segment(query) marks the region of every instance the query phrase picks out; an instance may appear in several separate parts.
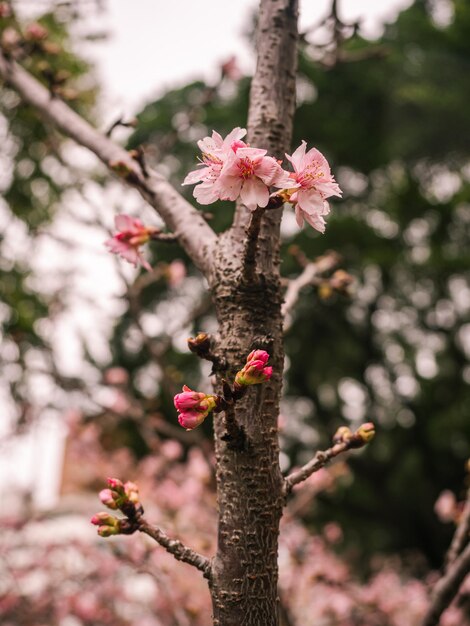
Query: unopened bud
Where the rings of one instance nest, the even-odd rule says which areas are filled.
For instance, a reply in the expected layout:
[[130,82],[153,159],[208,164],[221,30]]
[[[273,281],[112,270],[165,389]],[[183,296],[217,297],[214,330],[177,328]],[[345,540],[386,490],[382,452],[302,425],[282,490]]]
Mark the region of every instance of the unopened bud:
[[134,483],[129,481],[124,484],[124,489],[127,500],[135,505],[139,504],[139,491],[138,486]]
[[124,485],[121,480],[114,478],[107,477],[107,482],[110,488],[115,491],[120,495],[124,495],[125,491],[124,490]]
[[369,422],[362,425],[346,440],[350,448],[360,448],[367,444],[368,442],[372,440],[375,434],[375,429],[374,424]]
[[202,357],[206,356],[210,352],[211,339],[210,335],[206,333],[200,333],[194,338],[188,338],[187,341],[188,347],[190,351]]
[[361,438],[364,443],[367,443],[373,439],[375,435],[375,427],[373,423],[369,422],[362,425],[358,428],[355,434]]
[[113,510],[119,509],[118,502],[121,496],[115,491],[108,489],[102,489],[99,494],[99,498],[104,505]]
[[342,426],[343,427],[339,427],[333,437],[333,443],[337,444],[340,443],[348,442],[351,438],[352,436],[352,432],[348,427]]
[[330,287],[334,290],[340,293],[347,295],[349,294],[349,289],[354,281],[353,277],[345,271],[340,269],[335,272],[329,280]]
[[254,350],[248,355],[246,363],[242,370],[238,371],[235,378],[235,385],[237,386],[244,387],[250,385],[259,384],[265,382],[271,378],[272,374],[272,366],[265,366],[269,358],[269,354],[263,350]]
[[120,534],[120,520],[106,512],[100,512],[92,517],[90,521],[94,525],[98,526],[98,534],[103,537]]

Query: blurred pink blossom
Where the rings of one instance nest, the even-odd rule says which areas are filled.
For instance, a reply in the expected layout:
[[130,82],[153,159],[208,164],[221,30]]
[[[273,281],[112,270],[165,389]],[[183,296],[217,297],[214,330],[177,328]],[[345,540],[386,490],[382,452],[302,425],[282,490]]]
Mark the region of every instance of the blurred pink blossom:
[[454,521],[457,513],[457,501],[454,493],[449,490],[443,490],[440,494],[434,505],[434,510],[437,516],[441,522],[446,523]]
[[126,385],[129,379],[129,374],[124,368],[120,367],[112,367],[105,370],[104,375],[104,382],[109,385]]
[[140,246],[148,242],[154,233],[159,230],[154,227],[144,226],[140,220],[124,214],[115,217],[115,227],[119,232],[104,243],[110,251],[119,255],[130,263],[136,266],[140,263],[147,271],[153,271],[148,262],[144,259],[140,251]]

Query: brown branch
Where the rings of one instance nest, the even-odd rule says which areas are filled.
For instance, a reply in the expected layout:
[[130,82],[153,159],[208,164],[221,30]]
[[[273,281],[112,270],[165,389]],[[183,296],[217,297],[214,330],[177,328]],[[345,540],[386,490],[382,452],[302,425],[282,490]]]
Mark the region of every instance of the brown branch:
[[151,170],[146,176],[138,162],[126,150],[98,131],[60,99],[51,95],[47,88],[38,81],[18,64],[0,52],[0,76],[19,93],[23,100],[34,107],[40,115],[49,121],[63,133],[91,151],[112,171],[121,173],[123,179],[131,186],[137,189],[145,199],[160,215],[171,231],[175,233],[182,246],[195,263],[206,275],[211,273],[213,256],[211,252],[217,240],[217,236],[198,211],[189,203],[155,170]]
[[284,483],[284,492],[287,496],[294,486],[304,481],[314,473],[321,469],[332,459],[342,453],[351,449],[351,445],[350,442],[345,441],[336,444],[324,451],[318,451],[310,461],[298,470],[294,471],[285,478]]
[[211,560],[185,545],[179,540],[171,538],[160,529],[149,524],[144,518],[140,517],[138,521],[138,530],[152,538],[168,552],[174,556],[178,560],[187,563],[200,570],[207,579],[211,580]]
[[[318,275],[329,271],[338,265],[340,258],[336,252],[332,251],[318,258],[314,261],[307,264],[299,276],[289,282],[285,295],[284,303],[282,309],[282,314],[285,319],[296,304],[303,288],[314,283]],[[286,319],[285,324],[285,331],[290,325],[290,321]]]
[[449,567],[446,573],[438,582],[435,586],[431,598],[431,603],[422,623],[422,626],[435,626],[439,623],[441,615],[449,606],[457,594],[462,583],[470,571],[470,542],[465,549]]
[[467,496],[463,511],[462,512],[459,523],[455,532],[450,546],[445,559],[445,570],[447,573],[468,542],[470,537],[470,487],[467,492]]

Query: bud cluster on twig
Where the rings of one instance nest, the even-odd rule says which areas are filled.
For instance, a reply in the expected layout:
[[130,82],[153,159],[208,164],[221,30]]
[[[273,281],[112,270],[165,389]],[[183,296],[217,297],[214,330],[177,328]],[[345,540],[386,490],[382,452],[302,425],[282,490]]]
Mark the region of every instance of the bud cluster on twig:
[[108,488],[104,489],[99,493],[99,497],[102,503],[111,510],[120,510],[126,517],[126,519],[116,517],[106,512],[100,512],[92,517],[91,523],[98,526],[98,534],[103,537],[120,534],[131,534],[138,530],[138,522],[144,511],[139,499],[139,491],[137,485],[130,481],[124,483],[120,480],[115,478],[107,478]]

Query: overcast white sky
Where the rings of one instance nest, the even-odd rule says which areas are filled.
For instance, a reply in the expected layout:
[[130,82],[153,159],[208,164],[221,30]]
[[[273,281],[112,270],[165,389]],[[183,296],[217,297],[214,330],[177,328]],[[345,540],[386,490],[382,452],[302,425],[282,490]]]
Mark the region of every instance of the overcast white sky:
[[[216,78],[218,64],[235,53],[244,71],[253,70],[254,61],[251,51],[243,34],[250,22],[250,15],[258,5],[258,0],[238,0],[234,2],[225,2],[221,0],[108,0],[107,11],[99,24],[89,23],[93,28],[108,30],[110,38],[102,43],[90,45],[89,52],[96,61],[109,106],[124,109],[126,113],[135,112],[142,104],[169,87],[183,84],[190,79],[199,77]],[[392,20],[398,11],[410,5],[412,0],[339,0],[340,15],[347,21],[361,18],[365,34],[371,38],[379,34],[382,22]],[[300,0],[300,28],[304,29],[320,20],[328,11],[331,0]]]

